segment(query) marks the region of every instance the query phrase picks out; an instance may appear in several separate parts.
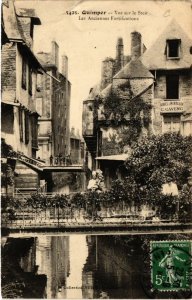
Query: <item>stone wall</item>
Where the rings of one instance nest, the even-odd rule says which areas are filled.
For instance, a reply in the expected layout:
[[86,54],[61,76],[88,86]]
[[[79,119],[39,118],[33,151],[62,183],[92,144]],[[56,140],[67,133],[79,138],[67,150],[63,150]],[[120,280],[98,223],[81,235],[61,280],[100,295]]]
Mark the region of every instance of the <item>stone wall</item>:
[[[156,81],[154,89],[153,111],[153,130],[155,134],[161,134],[162,132],[162,119],[163,117],[160,112],[160,103],[161,101],[166,99],[166,77],[167,71],[158,71],[156,75]],[[192,113],[192,74],[191,70],[182,71],[181,69],[181,71],[177,71],[177,74],[179,74],[179,96],[180,100],[182,100],[184,104],[184,114],[188,113]]]
[[[192,95],[192,71],[188,70],[189,71],[176,71],[176,74],[179,74],[179,96],[180,98]],[[167,72],[165,71],[158,71],[156,75],[156,81],[154,91],[154,98],[157,98],[166,99],[166,76]]]
[[8,43],[4,45],[3,44],[1,55],[1,77],[2,95],[2,99],[3,101],[14,102],[16,99],[16,50],[17,52],[16,47],[17,47],[15,43]]
[[110,58],[106,58],[102,63],[101,81],[101,90],[105,88],[109,84],[112,82],[112,79],[115,73],[115,61],[114,59],[109,57]]
[[58,154],[67,155],[69,154],[70,144],[70,138],[69,119],[70,101],[71,85],[69,81],[61,74],[60,73],[58,77],[60,81],[61,82],[56,84],[53,88],[53,92],[54,94],[52,108],[53,128],[54,150],[55,155],[60,155]]

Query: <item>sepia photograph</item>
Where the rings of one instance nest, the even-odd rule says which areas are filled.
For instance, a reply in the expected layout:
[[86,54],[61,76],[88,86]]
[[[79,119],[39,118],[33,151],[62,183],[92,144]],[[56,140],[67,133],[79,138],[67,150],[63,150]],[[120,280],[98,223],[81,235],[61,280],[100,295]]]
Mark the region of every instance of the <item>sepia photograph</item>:
[[163,0],[1,0],[1,295],[2,299],[190,299],[192,295],[192,1]]

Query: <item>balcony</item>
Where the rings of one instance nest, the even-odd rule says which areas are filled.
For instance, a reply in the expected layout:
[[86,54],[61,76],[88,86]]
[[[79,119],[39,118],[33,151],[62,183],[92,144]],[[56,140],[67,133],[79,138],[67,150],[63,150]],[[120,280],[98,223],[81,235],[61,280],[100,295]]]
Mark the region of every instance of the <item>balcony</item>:
[[183,113],[184,111],[184,101],[177,99],[179,100],[175,99],[171,99],[167,100],[162,100],[160,103],[160,110],[161,114],[172,113]]

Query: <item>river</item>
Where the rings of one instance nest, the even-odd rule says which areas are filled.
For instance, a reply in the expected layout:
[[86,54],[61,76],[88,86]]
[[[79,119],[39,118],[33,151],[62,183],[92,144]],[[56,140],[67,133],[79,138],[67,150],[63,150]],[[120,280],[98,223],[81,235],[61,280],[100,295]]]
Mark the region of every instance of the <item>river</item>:
[[[96,235],[74,234],[62,235],[46,235],[14,236],[4,237],[2,241],[2,290],[7,296],[9,293],[9,285],[11,284],[14,293],[22,298],[75,299],[88,299],[99,298],[104,299],[108,298],[113,299],[143,299],[151,297],[149,289],[150,275],[150,266],[149,243],[150,239],[161,240],[169,239],[168,235],[160,235],[151,237],[150,235],[141,236],[121,235]],[[173,237],[172,238],[181,239],[181,236]]]

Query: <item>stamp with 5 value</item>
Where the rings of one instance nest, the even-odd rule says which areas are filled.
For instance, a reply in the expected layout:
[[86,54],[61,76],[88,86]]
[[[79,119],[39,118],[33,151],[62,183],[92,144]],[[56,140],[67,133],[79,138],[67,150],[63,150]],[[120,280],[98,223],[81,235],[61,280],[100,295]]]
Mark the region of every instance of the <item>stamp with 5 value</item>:
[[191,291],[191,281],[192,261],[191,250],[192,242],[187,240],[183,241],[174,241],[151,241],[150,247],[151,247],[150,252],[151,274],[151,282],[152,290],[160,291],[164,292],[175,291]]

